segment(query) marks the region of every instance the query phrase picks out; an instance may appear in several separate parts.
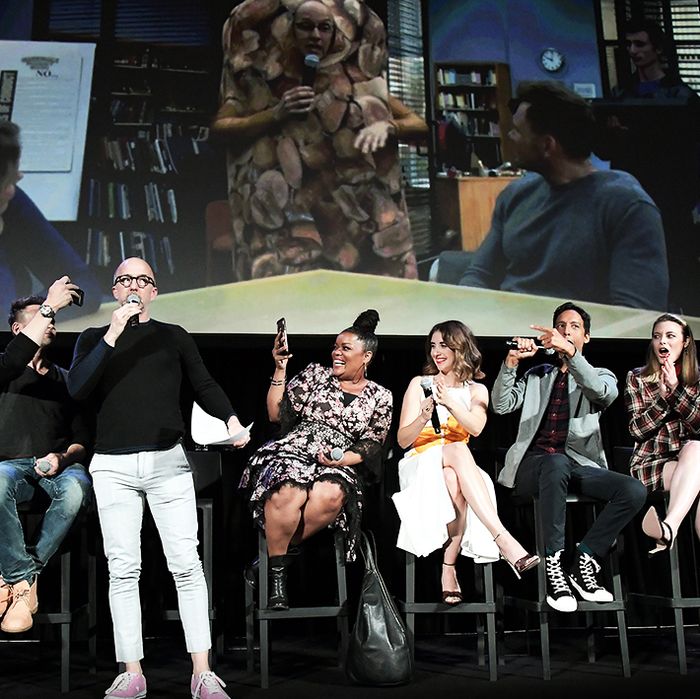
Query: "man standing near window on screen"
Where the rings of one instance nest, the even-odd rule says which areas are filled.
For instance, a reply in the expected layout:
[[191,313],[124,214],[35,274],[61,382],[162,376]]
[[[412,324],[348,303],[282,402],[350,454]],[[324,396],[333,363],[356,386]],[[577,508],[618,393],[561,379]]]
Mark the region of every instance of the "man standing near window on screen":
[[661,212],[666,239],[671,282],[668,306],[673,310],[697,315],[700,311],[696,280],[700,270],[700,239],[693,221],[693,211],[700,199],[700,97],[681,77],[665,34],[657,23],[647,20],[627,22],[624,28],[625,47],[634,71],[611,90],[613,101],[606,101],[599,119],[602,126],[596,154],[604,160],[609,160],[612,168],[631,173],[654,200]]
[[650,309],[666,310],[669,281],[664,236],[659,210],[634,177],[625,172],[596,170],[590,159],[595,133],[595,124],[591,108],[584,99],[555,82],[533,82],[519,85],[509,137],[513,145],[515,164],[529,171],[525,177],[509,185],[498,197],[489,232],[460,281],[461,285]]
[[152,268],[141,258],[128,258],[116,268],[112,293],[118,304],[108,327],[86,329],[78,339],[68,381],[70,393],[77,399],[89,399],[96,415],[95,455],[90,465],[110,575],[109,595],[117,659],[127,666],[106,692],[106,698],[146,697],[146,682],[140,662],[143,657],[142,624],[138,585],[140,570],[140,537],[144,500],[149,504],[177,590],[180,615],[193,665],[190,693],[194,699],[225,699],[224,683],[209,669],[208,654],[211,646],[207,587],[197,549],[197,513],[192,475],[182,444],[184,424],[180,408],[180,393],[183,377],[191,383],[196,399],[207,412],[227,422],[230,435],[242,434],[232,445],[242,448],[249,440],[224,392],[207,371],[192,338],[182,327],[153,320],[149,309],[158,292]]

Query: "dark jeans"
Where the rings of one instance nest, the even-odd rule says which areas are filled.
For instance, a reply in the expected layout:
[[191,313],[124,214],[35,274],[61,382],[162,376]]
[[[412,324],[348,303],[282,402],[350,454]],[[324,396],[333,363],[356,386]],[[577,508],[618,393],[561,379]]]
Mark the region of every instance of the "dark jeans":
[[546,554],[550,555],[564,548],[565,538],[566,496],[569,492],[595,499],[606,504],[581,542],[600,558],[606,555],[620,532],[645,503],[647,491],[640,481],[630,476],[600,468],[580,465],[564,454],[550,454],[527,452],[517,471],[514,493],[515,497],[538,496],[542,518],[542,526]]
[[[34,472],[35,458],[21,458],[0,462],[0,573],[6,582],[12,584],[25,580],[31,582],[34,576],[40,572],[66,535],[83,504],[89,499],[91,491],[91,479],[83,467],[77,463],[67,467],[56,476],[41,478]],[[42,489],[50,498],[51,502],[43,518],[36,541],[32,546],[25,546],[24,534],[17,512],[17,504],[31,500],[37,488]]]

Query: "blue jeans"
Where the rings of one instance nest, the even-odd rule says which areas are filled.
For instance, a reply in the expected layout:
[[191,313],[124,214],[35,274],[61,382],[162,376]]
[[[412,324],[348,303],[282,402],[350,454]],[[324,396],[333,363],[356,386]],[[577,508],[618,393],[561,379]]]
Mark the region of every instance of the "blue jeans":
[[[39,477],[34,470],[36,460],[32,457],[0,461],[0,574],[7,583],[15,584],[24,580],[31,582],[55,552],[68,532],[82,505],[87,502],[91,491],[91,480],[84,467],[79,464],[70,465],[54,477]],[[30,546],[26,546],[24,534],[17,512],[17,504],[30,501],[39,487],[52,500],[42,520],[35,543]]]

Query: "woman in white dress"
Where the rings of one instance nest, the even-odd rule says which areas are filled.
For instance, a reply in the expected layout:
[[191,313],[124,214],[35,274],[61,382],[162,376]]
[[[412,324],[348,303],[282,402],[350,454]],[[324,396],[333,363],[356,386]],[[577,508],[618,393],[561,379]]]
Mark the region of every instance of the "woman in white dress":
[[[396,546],[422,557],[441,547],[444,553],[441,579],[443,603],[454,605],[463,601],[455,567],[459,551],[479,562],[486,562],[504,558],[517,576],[539,564],[539,557],[531,554],[508,532],[498,517],[493,483],[487,474],[477,466],[468,445],[471,436],[479,436],[487,420],[488,390],[474,379],[482,379],[481,358],[472,330],[459,321],[451,320],[434,325],[426,340],[426,363],[423,375],[412,378],[404,396],[397,439],[400,446],[408,450],[399,464],[400,492],[392,496],[402,522]],[[431,417],[435,408],[439,421],[439,434],[435,429]]]

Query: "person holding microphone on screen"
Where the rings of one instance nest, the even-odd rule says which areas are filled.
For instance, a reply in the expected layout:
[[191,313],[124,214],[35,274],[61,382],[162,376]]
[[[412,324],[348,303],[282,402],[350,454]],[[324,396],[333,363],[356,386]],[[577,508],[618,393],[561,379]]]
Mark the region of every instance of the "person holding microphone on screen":
[[208,654],[211,646],[207,587],[197,549],[197,512],[192,474],[182,443],[185,428],[180,408],[180,395],[183,379],[190,382],[197,400],[207,412],[227,422],[230,435],[242,435],[232,446],[243,447],[249,439],[227,397],[208,372],[191,337],[182,327],[153,320],[150,308],[158,293],[152,267],[140,258],[127,258],[116,268],[112,293],[118,305],[108,326],[86,329],[78,339],[68,378],[69,391],[74,398],[88,401],[96,416],[96,440],[91,470],[110,577],[109,595],[117,660],[127,666],[106,692],[106,697],[146,697],[146,682],[140,662],[143,657],[142,623],[138,585],[140,570],[140,538],[144,501],[148,501],[177,590],[179,610],[193,667],[190,689],[193,699],[225,699],[224,684],[209,668]]
[[227,146],[229,194],[232,218],[234,274],[237,281],[322,268],[414,278],[418,277],[410,226],[402,192],[397,139],[424,140],[428,134],[425,121],[389,93],[386,77],[386,31],[380,18],[361,1],[349,12],[341,0],[264,3],[246,0],[234,7],[223,29],[223,66],[220,94],[221,105],[211,125],[211,137]]
[[[578,607],[574,591],[585,601],[612,602],[612,594],[604,587],[601,563],[622,529],[642,507],[646,498],[646,491],[635,478],[608,470],[599,427],[600,415],[618,396],[617,379],[609,369],[593,367],[583,356],[583,349],[590,340],[591,317],[584,309],[569,301],[555,309],[551,327],[532,325],[540,334],[538,339],[515,337],[516,347],[509,350],[495,382],[492,393],[492,409],[499,415],[522,409],[516,442],[508,451],[498,481],[520,497],[539,497],[546,559],[546,602],[556,611],[573,612]],[[590,497],[605,505],[577,547],[572,567],[565,573],[563,559],[565,538],[566,496],[570,492]],[[518,378],[518,366],[523,359],[534,357],[541,348],[554,351],[547,360],[532,367]]]

